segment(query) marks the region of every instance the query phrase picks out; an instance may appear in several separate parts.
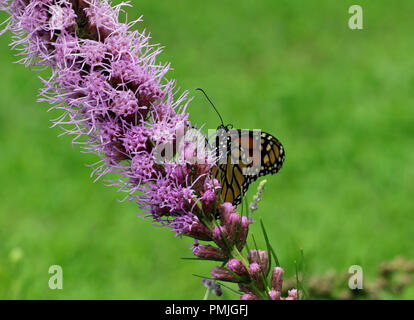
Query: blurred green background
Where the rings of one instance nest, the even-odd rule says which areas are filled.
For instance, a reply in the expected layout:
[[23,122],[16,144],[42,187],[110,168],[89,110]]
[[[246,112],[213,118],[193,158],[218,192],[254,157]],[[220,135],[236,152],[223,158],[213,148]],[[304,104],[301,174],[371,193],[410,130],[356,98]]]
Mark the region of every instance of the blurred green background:
[[[285,165],[279,174],[269,177],[266,191],[258,213],[266,225],[271,241],[288,276],[295,273],[294,261],[300,258],[300,248],[304,249],[306,274],[320,274],[331,269],[345,273],[352,264],[363,266],[365,279],[372,279],[380,262],[402,255],[413,259],[414,104],[414,1],[402,0],[392,4],[385,0],[357,1],[364,10],[364,31],[348,29],[348,8],[356,1],[242,0],[236,1],[144,0],[132,2],[135,7],[128,9],[130,20],[144,14],[144,21],[138,28],[149,28],[155,42],[167,47],[160,59],[172,62],[174,70],[169,73],[185,89],[204,88],[216,104],[226,122],[240,128],[260,128],[275,135],[283,142],[287,153]],[[153,227],[150,221],[139,219],[135,205],[117,202],[123,195],[89,179],[90,169],[84,165],[96,161],[94,156],[81,154],[78,148],[72,148],[68,137],[56,138],[60,131],[48,128],[56,113],[47,113],[48,105],[35,102],[40,84],[37,75],[47,75],[11,63],[16,60],[8,47],[10,33],[0,38],[0,178],[0,298],[45,299],[201,299],[205,291],[195,274],[208,275],[213,263],[180,260],[191,255],[190,240],[175,238],[170,230]],[[195,98],[189,108],[192,122],[199,125],[206,123],[208,128],[216,128],[220,120],[200,93],[192,91]],[[48,289],[49,266],[56,264],[63,266],[63,290]],[[411,286],[400,298],[414,298],[414,290]],[[257,222],[252,230],[263,246]],[[236,294],[226,291],[224,298],[237,298]],[[256,183],[247,194],[251,199]]]

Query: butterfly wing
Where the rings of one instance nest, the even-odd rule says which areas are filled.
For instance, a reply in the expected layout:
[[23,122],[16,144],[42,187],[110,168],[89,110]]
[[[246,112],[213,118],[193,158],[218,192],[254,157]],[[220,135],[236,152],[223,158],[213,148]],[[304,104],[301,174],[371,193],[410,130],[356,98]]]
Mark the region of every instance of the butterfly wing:
[[213,168],[213,176],[218,180],[219,180],[222,187],[221,190],[221,198],[222,202],[230,202],[234,205],[238,205],[241,201],[242,191],[246,180],[239,166],[231,164],[229,156],[227,164],[220,164]]
[[262,166],[258,176],[263,176],[269,174],[276,174],[281,168],[284,162],[285,156],[285,152],[283,147],[279,140],[273,136],[267,133],[263,132],[261,134],[261,142],[260,146]]
[[227,148],[227,152],[224,154],[225,160],[221,161],[213,169],[212,173],[215,178],[219,180],[222,187],[221,192],[221,197],[223,202],[230,202],[236,206],[240,204],[243,196],[247,191],[249,186],[261,176],[277,173],[283,165],[285,154],[283,147],[279,140],[267,133],[257,131],[237,130],[230,130],[228,133],[229,139],[226,140]]

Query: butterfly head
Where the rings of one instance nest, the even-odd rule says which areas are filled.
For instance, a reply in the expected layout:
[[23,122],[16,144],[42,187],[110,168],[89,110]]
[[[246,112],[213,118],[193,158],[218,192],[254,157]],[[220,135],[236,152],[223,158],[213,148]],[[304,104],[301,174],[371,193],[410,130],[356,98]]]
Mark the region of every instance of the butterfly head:
[[222,124],[217,128],[217,131],[223,130],[227,132],[232,129],[233,129],[233,125],[231,124],[226,125]]

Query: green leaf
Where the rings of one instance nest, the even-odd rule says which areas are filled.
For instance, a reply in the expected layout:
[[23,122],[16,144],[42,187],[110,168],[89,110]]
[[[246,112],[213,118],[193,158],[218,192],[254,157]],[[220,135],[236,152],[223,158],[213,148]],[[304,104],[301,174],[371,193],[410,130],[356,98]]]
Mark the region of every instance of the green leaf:
[[[296,280],[297,284],[298,296],[299,299],[303,299],[303,298],[307,297],[307,294],[304,287],[302,282],[303,281],[303,273],[302,275],[302,281],[299,278],[299,274],[298,267],[296,260],[294,261],[296,272]],[[300,297],[299,292],[300,290],[301,295]]]
[[306,299],[308,298],[308,295],[306,289],[305,282],[305,278],[304,261],[304,253],[302,248],[301,250],[301,283],[303,298]]
[[301,290],[300,287],[301,289],[301,285],[299,279],[298,272],[298,268],[296,260],[294,262],[295,266],[296,280],[297,286],[297,290]]
[[217,280],[211,277],[198,275],[199,274],[191,274],[196,277],[208,279],[216,281]]
[[265,229],[262,219],[260,219],[261,225],[261,226],[265,240],[267,247],[268,252],[271,254],[270,256],[269,254],[269,265],[271,265],[271,255],[273,255],[273,257],[275,261],[277,267],[280,267],[280,264],[276,254],[273,249],[269,241],[266,230]]

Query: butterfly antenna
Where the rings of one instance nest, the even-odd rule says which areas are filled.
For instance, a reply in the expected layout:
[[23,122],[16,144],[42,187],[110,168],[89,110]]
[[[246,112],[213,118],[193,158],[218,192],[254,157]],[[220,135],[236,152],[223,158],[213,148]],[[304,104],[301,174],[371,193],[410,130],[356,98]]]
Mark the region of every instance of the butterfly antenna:
[[206,93],[203,89],[199,88],[198,88],[195,90],[201,91],[204,95],[206,98],[210,103],[218,115],[220,119],[223,126],[224,126],[224,123],[222,118],[220,114],[215,106]]

